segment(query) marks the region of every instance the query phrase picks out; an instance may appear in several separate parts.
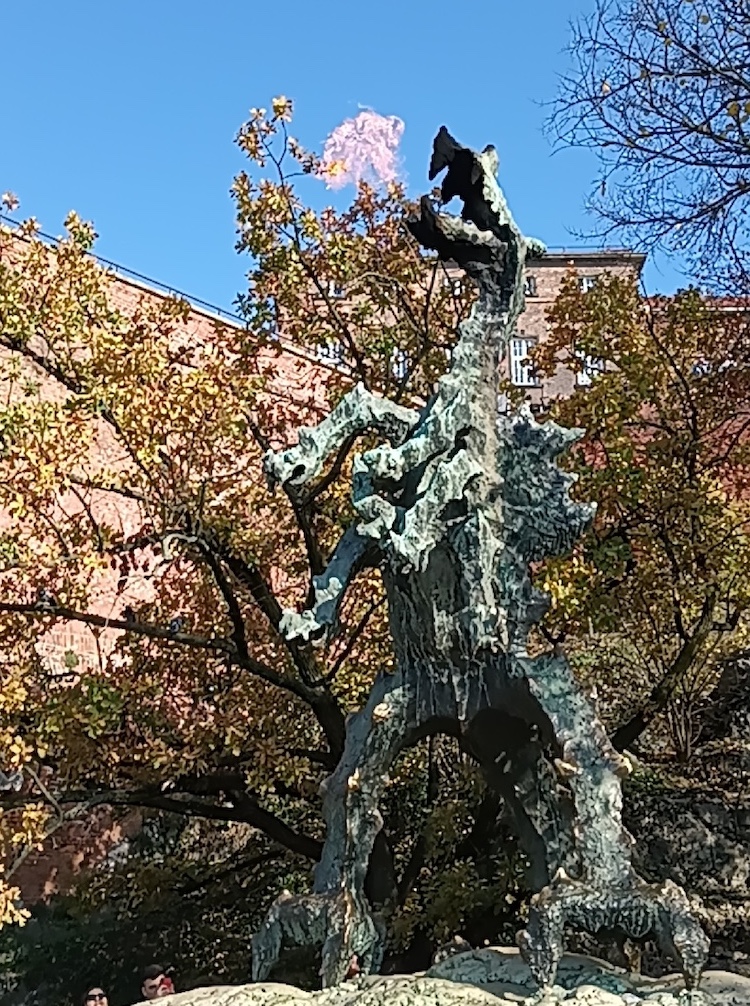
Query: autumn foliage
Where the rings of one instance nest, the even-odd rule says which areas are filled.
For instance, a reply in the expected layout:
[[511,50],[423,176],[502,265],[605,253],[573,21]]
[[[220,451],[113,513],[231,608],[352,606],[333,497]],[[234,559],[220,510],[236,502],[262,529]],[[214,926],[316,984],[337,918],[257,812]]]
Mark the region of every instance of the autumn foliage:
[[579,370],[585,365],[591,381],[551,410],[556,419],[587,431],[574,458],[582,498],[598,500],[597,522],[572,557],[548,563],[541,579],[555,600],[548,630],[576,648],[609,699],[608,717],[618,726],[613,736],[618,747],[631,747],[662,710],[669,714],[675,748],[687,758],[700,733],[698,714],[722,658],[746,645],[748,631],[750,534],[750,357],[747,308],[743,301],[716,301],[689,289],[671,298],[642,299],[633,280],[607,277],[585,294],[571,274],[550,314],[550,338],[536,352],[539,370],[549,373],[562,363]]
[[[392,661],[378,576],[365,577],[347,601],[341,633],[320,651],[284,640],[277,631],[284,605],[303,605],[311,576],[320,572],[349,515],[346,453],[314,488],[271,498],[262,477],[261,458],[267,446],[287,441],[297,423],[317,420],[355,380],[402,400],[421,400],[446,364],[456,325],[469,297],[447,283],[443,267],[423,257],[404,225],[411,207],[395,182],[380,192],[362,183],[349,207],[313,209],[304,194],[320,201],[326,167],[290,135],[291,103],[279,97],[270,111],[254,110],[236,139],[249,165],[233,182],[239,251],[249,257],[249,287],[237,302],[246,324],[217,324],[201,341],[187,336],[190,307],[180,300],[144,294],[125,308],[115,301],[116,280],[92,258],[94,229],[71,213],[63,239],[52,245],[39,239],[34,221],[0,230],[0,513],[0,622],[3,644],[0,714],[0,764],[6,783],[0,798],[0,858],[5,864],[1,920],[22,920],[13,877],[24,857],[49,834],[98,806],[144,809],[246,826],[246,852],[308,870],[320,853],[319,786],[341,755],[347,713],[360,704],[376,671]],[[67,652],[63,668],[44,658],[44,640],[66,622],[90,631],[90,654]],[[411,839],[411,821],[393,821],[381,840],[386,883],[397,890],[397,858]],[[307,392],[292,403],[281,396],[279,374],[291,359]],[[401,894],[402,902],[418,878],[421,860]]]
[[[0,819],[0,923],[24,920],[14,877],[30,851],[97,807],[143,810],[147,821],[180,821],[181,837],[167,858],[102,872],[83,895],[88,911],[123,896],[131,913],[148,903],[164,918],[163,869],[178,891],[192,891],[234,871],[241,876],[244,909],[252,924],[283,883],[303,890],[322,846],[319,787],[341,756],[347,714],[363,702],[375,673],[393,660],[378,573],[363,576],[347,596],[340,633],[319,650],[286,641],[277,631],[284,606],[304,605],[311,576],[320,572],[348,520],[351,443],[315,486],[270,497],[260,469],[263,451],[290,440],[292,426],[315,422],[356,380],[401,402],[421,403],[448,362],[456,325],[472,295],[416,247],[404,224],[411,207],[398,183],[377,189],[362,183],[348,207],[322,207],[323,182],[337,166],[303,149],[291,133],[292,104],[278,97],[269,111],[254,109],[236,138],[249,163],[234,181],[238,251],[249,259],[248,288],[237,299],[244,324],[215,323],[207,337],[191,337],[189,304],[144,292],[125,306],[116,300],[117,280],[93,259],[94,229],[71,213],[56,245],[40,240],[35,222],[0,229]],[[674,749],[686,757],[696,740],[700,707],[722,656],[746,642],[748,604],[750,353],[743,305],[707,303],[695,291],[644,304],[632,282],[610,277],[584,295],[572,275],[552,312],[550,338],[536,352],[540,371],[585,363],[592,382],[552,408],[554,418],[588,431],[570,462],[580,474],[580,498],[600,501],[596,525],[572,555],[546,564],[536,575],[554,601],[541,644],[565,641],[583,678],[599,686],[605,716],[620,747],[638,746],[649,727],[668,720]],[[386,797],[369,893],[390,905],[394,946],[405,946],[421,934],[434,941],[461,930],[477,938],[509,938],[525,895],[522,864],[503,822],[499,797],[485,790],[456,742],[431,738],[401,758]],[[61,665],[46,658],[45,640],[68,624],[91,633],[87,654],[70,649]],[[291,365],[304,391],[290,398],[283,377]]]

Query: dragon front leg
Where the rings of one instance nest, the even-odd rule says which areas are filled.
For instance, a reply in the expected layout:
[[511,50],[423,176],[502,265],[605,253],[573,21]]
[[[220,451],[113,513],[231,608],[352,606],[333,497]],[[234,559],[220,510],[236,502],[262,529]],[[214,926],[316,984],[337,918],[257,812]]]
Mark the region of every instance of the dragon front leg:
[[339,607],[349,584],[359,570],[367,565],[368,554],[373,548],[372,540],[359,534],[355,526],[351,526],[340,540],[324,572],[319,576],[313,578],[314,600],[313,606],[299,613],[290,608],[284,611],[279,627],[280,631],[287,639],[318,643],[323,641],[336,625]]
[[303,427],[298,430],[298,445],[279,452],[269,451],[264,457],[263,466],[270,488],[278,485],[301,486],[318,475],[327,459],[348,440],[370,430],[381,432],[392,444],[401,443],[419,420],[419,412],[399,406],[368,391],[359,383],[353,390],[347,393],[329,415],[316,427]]

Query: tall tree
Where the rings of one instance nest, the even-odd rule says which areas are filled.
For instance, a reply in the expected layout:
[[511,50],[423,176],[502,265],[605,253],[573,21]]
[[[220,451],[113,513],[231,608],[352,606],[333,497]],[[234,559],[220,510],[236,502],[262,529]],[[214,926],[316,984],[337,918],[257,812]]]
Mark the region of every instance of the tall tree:
[[747,644],[750,591],[746,571],[750,558],[750,359],[747,311],[735,302],[706,301],[695,290],[643,302],[633,281],[616,277],[604,278],[586,294],[571,274],[550,314],[551,336],[537,351],[539,369],[551,373],[562,361],[585,376],[573,395],[553,407],[554,418],[587,431],[574,457],[584,499],[598,500],[596,524],[572,557],[549,563],[541,576],[556,601],[549,630],[565,635],[605,692],[616,747],[633,746],[661,712],[672,711],[679,753],[687,756],[696,737],[690,716],[713,679],[720,657]]
[[597,0],[595,12],[574,25],[571,47],[572,69],[564,78],[551,123],[552,131],[565,143],[594,150],[602,170],[591,203],[603,222],[603,233],[625,235],[628,241],[647,247],[658,245],[681,254],[698,276],[716,288],[748,288],[750,264],[750,232],[748,228],[750,178],[750,10],[744,0]]
[[[187,303],[146,294],[118,307],[116,282],[92,257],[93,228],[71,213],[65,238],[52,247],[38,238],[35,221],[0,230],[0,513],[0,631],[3,641],[0,698],[0,853],[5,863],[0,922],[20,918],[12,874],[33,846],[56,828],[100,805],[143,808],[251,826],[255,854],[281,849],[289,865],[315,862],[321,849],[317,788],[341,755],[347,713],[359,704],[375,670],[391,660],[379,580],[363,578],[343,614],[341,633],[320,651],[287,640],[278,632],[283,607],[301,602],[312,577],[322,570],[349,505],[335,477],[307,490],[269,498],[262,474],[262,451],[287,437],[289,426],[335,401],[355,380],[403,399],[422,398],[442,369],[470,293],[447,282],[441,267],[423,258],[404,225],[411,207],[396,183],[380,192],[362,183],[349,207],[312,209],[303,194],[320,202],[321,180],[334,169],[303,149],[290,134],[291,102],[278,97],[270,110],[254,110],[237,138],[250,163],[234,182],[239,250],[250,257],[249,291],[238,299],[246,326],[217,323],[208,338],[191,338]],[[407,849],[413,824],[395,816],[380,840],[372,896],[406,898],[421,869],[418,857],[399,878],[394,857]],[[44,633],[65,623],[89,627],[100,658],[91,662],[71,650],[64,681],[40,654]],[[282,361],[297,360],[311,394],[305,402],[279,403],[276,373]],[[349,466],[349,443],[334,467],[334,475]]]

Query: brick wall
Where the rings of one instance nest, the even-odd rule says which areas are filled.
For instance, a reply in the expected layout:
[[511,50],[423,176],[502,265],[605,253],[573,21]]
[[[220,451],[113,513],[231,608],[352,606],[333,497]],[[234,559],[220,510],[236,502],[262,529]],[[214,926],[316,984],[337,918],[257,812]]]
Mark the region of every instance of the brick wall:
[[[303,422],[316,421],[325,407],[325,383],[319,379],[322,364],[294,347],[282,345],[281,353],[270,347],[261,351],[255,361],[258,373],[265,380],[264,403],[272,422],[291,427]],[[52,671],[66,671],[66,654],[75,654],[82,669],[97,666],[101,656],[106,656],[113,646],[117,633],[104,631],[96,637],[90,628],[82,624],[56,624],[40,639],[37,649]],[[146,577],[131,576],[124,591],[116,589],[118,574],[113,571],[99,576],[92,591],[90,610],[105,617],[118,618],[126,605],[149,600],[153,592]],[[175,343],[192,347],[210,344],[215,337],[217,325],[242,328],[240,323],[194,306],[175,335]],[[167,294],[128,277],[115,274],[109,290],[110,303],[126,315],[134,313],[142,303],[166,298]],[[133,533],[142,524],[138,505],[120,497],[115,505],[111,494],[103,494],[98,500],[95,493],[91,505],[94,516],[112,524],[126,535]],[[117,468],[122,453],[108,425],[102,421],[95,434],[96,460]],[[41,385],[40,395],[47,400],[62,400],[66,394],[55,381],[45,375],[42,370],[29,363],[26,368]],[[83,506],[73,494],[65,494],[59,501],[68,513],[74,513]],[[0,513],[0,528],[10,520],[9,515]]]
[[[117,821],[107,809],[102,808],[55,831],[42,852],[30,854],[13,879],[20,886],[23,902],[30,905],[59,891],[68,890],[81,870],[102,862],[125,843],[140,825],[140,814],[131,812]],[[303,422],[315,422],[325,407],[325,382],[320,380],[321,363],[289,346],[279,354],[272,348],[261,351],[257,360],[258,373],[265,378],[265,396],[271,418],[291,427]],[[56,623],[38,641],[37,650],[51,671],[59,675],[98,667],[112,649],[119,633],[105,630],[96,636],[88,626],[77,623]],[[153,591],[145,577],[131,576],[124,591],[117,589],[118,573],[108,570],[98,577],[91,597],[90,610],[106,617],[121,618],[124,606],[149,599]],[[194,307],[174,338],[182,344],[208,345],[215,336],[217,324],[241,327],[239,323]],[[168,296],[135,280],[115,274],[110,289],[110,303],[126,314],[134,312],[141,301]],[[121,497],[114,505],[111,494],[92,501],[92,512],[130,534],[141,524],[137,505]],[[122,453],[106,423],[96,431],[95,448],[97,460],[115,464]],[[41,382],[41,396],[48,400],[60,400],[65,396],[57,384],[29,363],[34,379]],[[59,501],[70,514],[81,504],[68,493]],[[0,513],[0,529],[11,520],[10,515]]]
[[128,840],[136,834],[141,826],[142,819],[139,812],[130,812],[116,822],[107,808],[101,808],[57,830],[47,841],[42,851],[32,852],[12,879],[20,888],[23,902],[28,906],[47,900],[56,893],[69,891],[82,871],[102,864],[108,859],[114,860],[127,849]]

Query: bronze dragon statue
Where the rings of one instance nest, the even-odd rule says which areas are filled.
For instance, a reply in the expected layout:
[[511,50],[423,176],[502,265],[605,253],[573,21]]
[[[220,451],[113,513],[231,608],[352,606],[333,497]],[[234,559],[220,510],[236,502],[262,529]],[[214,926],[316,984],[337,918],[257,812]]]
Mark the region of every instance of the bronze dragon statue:
[[299,430],[297,446],[265,457],[269,482],[299,486],[319,475],[326,460],[351,437],[376,430],[384,444],[354,458],[353,501],[359,519],[344,533],[324,573],[313,581],[315,602],[307,611],[286,613],[281,627],[288,637],[313,642],[335,629],[338,607],[351,580],[363,567],[380,567],[387,595],[397,669],[378,675],[366,706],[348,721],[344,754],[324,787],[323,808],[328,833],[311,895],[276,899],[253,943],[253,978],[267,977],[284,942],[322,945],[322,973],[325,986],[342,981],[355,954],[363,971],[377,971],[383,958],[384,928],[365,896],[365,880],[375,837],[382,824],[377,803],[392,763],[403,749],[436,730],[450,728],[477,759],[487,779],[503,795],[538,889],[518,945],[543,993],[551,987],[563,949],[564,928],[618,929],[637,939],[652,934],[680,961],[688,990],[697,986],[709,946],[683,891],[673,883],[646,885],[631,865],[632,840],[621,822],[621,781],[630,763],[612,748],[591,700],[579,687],[562,652],[528,655],[528,630],[544,616],[549,600],[531,584],[530,563],[568,551],[593,518],[595,506],[574,501],[568,494],[574,477],[558,470],[554,459],[581,435],[551,422],[537,423],[528,410],[499,414],[498,374],[524,303],[524,269],[528,258],[543,254],[543,246],[522,236],[496,180],[498,161],[494,147],[476,153],[458,144],[443,127],[435,140],[430,178],[444,172],[441,203],[460,198],[461,216],[446,214],[425,196],[409,228],[423,247],[465,270],[479,291],[469,317],[460,323],[451,365],[424,408],[409,410],[356,386],[318,427]]

